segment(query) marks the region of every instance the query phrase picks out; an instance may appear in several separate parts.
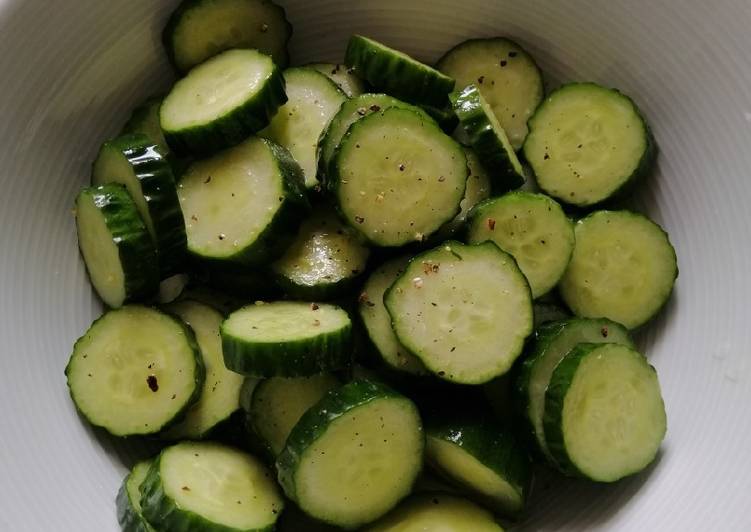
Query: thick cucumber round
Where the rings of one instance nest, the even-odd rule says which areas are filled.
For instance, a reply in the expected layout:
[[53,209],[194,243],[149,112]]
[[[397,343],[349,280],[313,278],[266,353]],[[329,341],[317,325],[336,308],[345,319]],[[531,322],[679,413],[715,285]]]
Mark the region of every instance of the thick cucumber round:
[[231,370],[245,375],[263,377],[285,376],[290,377],[312,375],[349,366],[351,361],[351,321],[346,312],[335,305],[297,302],[259,303],[234,311],[222,324],[221,331],[225,365]]
[[389,510],[409,493],[422,465],[424,438],[421,421],[416,407],[411,401],[383,385],[365,380],[356,380],[330,392],[319,402],[305,413],[290,434],[285,448],[277,460],[278,479],[288,497],[295,501],[306,513],[320,520],[346,528],[354,528],[378,518]]
[[125,478],[118,492],[116,500],[117,516],[122,532],[155,532],[153,528],[143,516],[141,510],[140,499],[141,495],[140,486],[143,481],[146,477],[153,460],[148,460],[136,464],[131,471]]
[[606,317],[633,329],[647,322],[660,310],[670,297],[678,272],[676,255],[667,234],[660,226],[642,215],[627,211],[598,211],[579,221],[575,227],[576,245],[569,265],[561,281],[560,292],[565,302],[577,316],[590,317]]
[[358,77],[354,74],[353,70],[342,64],[324,63],[314,63],[305,66],[315,69],[325,75],[335,83],[345,94],[349,98],[357,97],[365,92],[365,83]]
[[393,107],[369,115],[352,124],[339,146],[333,159],[330,188],[337,201],[338,207],[344,219],[375,245],[393,247],[422,241],[457,215],[465,189],[468,172],[465,155],[460,145],[442,132],[434,122],[413,111]]
[[574,249],[574,226],[558,203],[545,195],[527,192],[515,191],[498,198],[490,199],[476,206],[469,215],[467,238],[468,243],[477,243],[490,240],[514,257],[528,281],[534,298],[540,297],[554,288],[564,274]]
[[300,221],[309,209],[303,188],[300,168],[285,149],[265,139],[252,137],[241,144],[207,159],[192,164],[178,184],[178,195],[185,218],[189,251],[197,257],[217,261],[227,261],[253,265],[262,264],[280,254],[291,241]]
[[266,127],[279,108],[287,101],[284,78],[270,57],[255,50],[238,50],[226,51],[212,58],[190,71],[187,76],[179,80],[165,98],[160,109],[160,121],[168,144],[179,155],[207,155],[242,142],[250,135]]
[[273,530],[276,521],[284,506],[284,501],[269,471],[253,457],[233,448],[210,442],[184,442],[163,450],[150,469],[141,487],[142,493],[141,503],[143,514],[157,530],[196,532],[265,532]]
[[580,344],[566,355],[553,372],[546,394],[544,423],[547,446],[560,469],[565,473],[603,482],[613,482],[642,470],[652,462],[666,433],[666,415],[656,372],[642,355],[629,347],[617,344]]
[[71,396],[81,414],[93,425],[101,427],[117,436],[143,435],[157,433],[180,419],[187,409],[199,398],[204,379],[204,370],[199,349],[191,330],[177,319],[152,308],[137,306],[128,306],[106,313],[92,324],[88,331],[77,341],[65,371]]
[[529,121],[530,132],[524,144],[524,153],[535,174],[538,186],[545,192],[564,202],[581,207],[589,207],[621,195],[637,181],[651,171],[656,155],[656,147],[648,126],[633,101],[616,90],[602,87],[592,83],[573,83],[561,87],[548,96]]
[[467,245],[450,241],[413,258],[408,267],[385,294],[384,302],[390,315],[397,338],[414,354],[420,358],[427,368],[442,379],[463,384],[482,384],[507,372],[521,352],[526,338],[532,331],[533,320],[532,301],[529,286],[513,258],[491,242],[475,245]]
[[123,127],[122,134],[144,134],[151,142],[157,146],[159,152],[168,159],[171,153],[160,124],[159,112],[162,102],[162,97],[154,97],[148,99],[133,110],[130,117]]
[[128,302],[149,297],[158,290],[159,274],[157,254],[152,238],[138,212],[137,206],[123,185],[108,184],[102,186],[83,189],[76,199],[75,207],[78,242],[91,282],[102,301],[111,308],[117,308]]
[[378,42],[360,35],[355,35],[350,38],[345,55],[345,61],[348,66],[354,69],[355,73],[375,88],[411,103],[430,105],[440,108],[445,106],[448,93],[452,91],[455,83],[453,79],[399,51],[388,47]]

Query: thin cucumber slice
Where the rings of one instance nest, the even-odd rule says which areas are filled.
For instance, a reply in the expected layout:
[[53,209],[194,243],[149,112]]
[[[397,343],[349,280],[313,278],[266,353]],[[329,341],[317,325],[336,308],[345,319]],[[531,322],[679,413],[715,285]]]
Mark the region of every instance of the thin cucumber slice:
[[630,348],[619,344],[580,344],[566,355],[555,369],[546,393],[544,422],[547,445],[562,472],[601,482],[613,482],[642,470],[652,462],[666,433],[666,416],[657,375],[654,369],[641,354]]
[[434,122],[410,110],[392,107],[369,115],[353,123],[339,145],[333,161],[330,186],[340,211],[345,220],[376,246],[393,247],[424,240],[459,212],[459,205],[464,194],[468,172],[464,153],[460,145],[441,131]]
[[161,96],[148,99],[133,110],[131,116],[123,127],[122,134],[144,134],[152,143],[156,145],[158,150],[163,156],[168,157],[171,153],[160,124],[159,112],[162,102]]
[[346,312],[335,305],[297,302],[274,302],[251,305],[234,312],[226,319],[221,328],[225,365],[231,370],[245,375],[263,377],[285,376],[290,377],[312,375],[350,366],[351,322]]
[[141,502],[143,514],[156,529],[168,531],[236,532],[265,532],[274,530],[275,523],[284,506],[284,501],[269,471],[258,460],[236,449],[212,442],[183,442],[163,450],[150,469],[142,485],[142,495]]
[[507,372],[521,352],[526,338],[532,331],[533,320],[532,301],[528,284],[513,258],[491,242],[472,246],[450,241],[413,258],[405,271],[384,295],[384,303],[390,315],[397,338],[414,354],[420,358],[427,368],[442,379],[463,384],[482,384]]
[[622,195],[630,189],[632,185],[651,171],[656,157],[656,147],[651,133],[642,115],[632,100],[616,90],[602,87],[592,83],[573,83],[564,86],[550,94],[529,121],[530,132],[524,144],[524,155],[534,172],[538,186],[546,193],[566,203],[580,207],[590,207]]
[[575,241],[573,224],[558,203],[545,195],[518,191],[514,191],[497,198],[490,199],[476,206],[468,217],[467,240],[470,244],[491,240],[514,257],[528,281],[534,298],[540,297],[554,288],[563,275],[573,253]]
[[136,464],[128,475],[124,479],[117,496],[116,500],[117,516],[122,532],[155,532],[153,528],[143,516],[141,511],[140,500],[141,495],[140,486],[143,481],[146,477],[153,460],[147,460]]
[[447,52],[438,62],[437,69],[456,79],[456,89],[461,89],[471,84],[476,84],[506,133],[512,146],[516,150],[520,149],[527,134],[527,121],[544,97],[544,90],[541,73],[531,56],[518,44],[506,38],[485,38],[464,41]]
[[198,399],[204,379],[204,371],[199,349],[191,330],[175,318],[151,308],[133,305],[110,311],[101,316],[76,343],[65,371],[71,396],[81,414],[93,425],[101,427],[117,436],[143,435],[157,433],[179,420],[188,408]]
[[237,144],[267,126],[277,111],[287,100],[284,82],[281,72],[270,57],[255,50],[229,50],[214,57],[190,71],[187,76],[179,80],[165,98],[160,110],[160,121],[169,146],[178,154],[208,155]]
[[315,69],[325,75],[330,79],[344,92],[347,97],[352,98],[360,95],[364,93],[366,88],[364,82],[354,74],[353,70],[342,64],[324,63],[314,63],[305,66]]
[[330,392],[319,402],[305,413],[290,434],[285,448],[277,461],[278,478],[287,496],[294,500],[305,512],[317,519],[346,528],[355,528],[383,515],[408,494],[421,469],[424,440],[422,425],[417,409],[411,401],[383,385],[365,380],[356,380]]
[[157,302],[160,304],[165,304],[170,303],[180,298],[183,294],[190,281],[190,276],[187,274],[176,274],[161,281],[159,285],[159,289],[157,297]]
[[304,194],[300,169],[286,150],[268,140],[252,137],[246,141],[209,159],[192,164],[178,184],[178,196],[185,216],[189,251],[199,258],[248,264],[261,264],[279,255],[291,241],[300,221],[310,208]]
[[476,85],[471,84],[460,91],[455,92],[449,95],[454,111],[457,115],[469,142],[476,152],[480,161],[485,169],[494,177],[493,186],[500,193],[517,188],[523,185],[525,181],[524,170],[506,134],[489,105],[484,99]]
[[137,206],[125,188],[120,185],[108,184],[102,186],[83,189],[76,198],[75,211],[79,246],[92,284],[103,302],[111,308],[118,308],[127,302],[149,297],[158,290],[159,274],[157,255],[153,240],[139,215]]
[[258,49],[262,53],[272,56],[276,64],[283,68],[288,61],[287,43],[292,33],[292,27],[287,20],[284,9],[269,0],[184,0],[171,16],[163,32],[163,42],[170,60],[179,71],[184,72],[225,50],[236,48]]
[[441,108],[447,104],[447,95],[454,89],[454,80],[438,71],[416,60],[404,53],[361,35],[353,35],[349,41],[345,55],[345,61],[348,66],[354,69],[355,73],[375,88],[411,103],[430,105]]
[[554,303],[540,302],[535,302],[533,307],[534,311],[535,329],[542,325],[550,322],[564,320],[570,318],[571,314],[564,308]]
[[576,244],[572,258],[560,285],[560,293],[568,307],[578,316],[589,317],[606,317],[633,329],[645,323],[658,313],[670,297],[678,272],[676,255],[666,232],[658,225],[642,215],[627,211],[598,211],[579,221],[575,226]]

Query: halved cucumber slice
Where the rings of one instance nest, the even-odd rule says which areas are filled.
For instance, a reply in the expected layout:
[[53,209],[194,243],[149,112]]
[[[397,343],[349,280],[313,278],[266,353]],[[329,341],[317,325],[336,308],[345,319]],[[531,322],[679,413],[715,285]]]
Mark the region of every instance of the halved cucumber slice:
[[222,324],[221,331],[225,365],[233,371],[246,375],[262,377],[287,376],[307,376],[350,366],[351,322],[346,312],[335,305],[297,302],[259,303],[234,311]]
[[184,72],[225,50],[236,48],[246,48],[257,49],[263,53],[272,56],[275,62],[283,68],[288,61],[287,43],[292,33],[292,27],[287,20],[284,9],[269,0],[184,0],[172,14],[163,32],[163,42],[169,58],[178,70]]
[[476,206],[469,216],[467,239],[468,243],[477,243],[490,240],[514,257],[528,281],[534,298],[540,297],[551,290],[562,277],[571,258],[574,248],[574,226],[558,203],[545,195],[519,191],[515,191],[486,201]]
[[165,98],[160,109],[160,120],[167,142],[177,154],[206,155],[239,143],[249,136],[267,126],[279,107],[287,101],[282,74],[271,58],[255,50],[229,50],[214,57],[190,71],[187,76],[179,80]]
[[141,503],[143,514],[156,529],[168,531],[243,532],[266,532],[274,529],[274,525],[284,506],[284,501],[269,471],[255,458],[231,447],[209,442],[184,442],[163,450],[150,469],[143,483]]
[[360,95],[365,92],[365,83],[358,77],[354,74],[353,70],[342,64],[324,63],[314,63],[305,66],[315,69],[325,75],[330,79],[344,92],[347,97],[352,98]]
[[149,460],[137,463],[123,481],[116,498],[117,516],[122,532],[155,532],[153,528],[143,516],[141,510],[140,499],[141,495],[140,486],[143,481],[146,477],[153,460]]
[[666,232],[658,225],[642,215],[627,211],[598,211],[577,222],[575,229],[576,244],[572,258],[560,285],[560,293],[567,305],[576,315],[586,317],[606,317],[633,329],[647,322],[660,310],[670,297],[678,272],[676,255]]
[[72,399],[83,416],[92,424],[103,428],[116,436],[143,435],[157,433],[180,419],[184,413],[199,397],[204,378],[204,369],[193,332],[177,319],[152,308],[137,306],[127,306],[106,313],[92,324],[88,331],[77,341],[65,372]]
[[581,207],[590,207],[623,194],[638,180],[650,172],[656,157],[656,147],[651,133],[642,115],[632,100],[616,90],[602,87],[592,83],[571,83],[558,89],[548,96],[529,121],[530,132],[524,144],[524,155],[534,172],[538,186],[545,192],[567,203]]
[[144,134],[151,142],[157,146],[159,153],[168,158],[170,154],[170,150],[161,127],[159,116],[159,112],[162,102],[162,97],[154,97],[148,99],[133,110],[130,117],[123,127],[122,134]]
[[466,384],[481,384],[507,372],[521,352],[526,338],[532,331],[533,320],[532,301],[528,284],[513,258],[501,250],[492,241],[472,246],[450,241],[413,259],[408,267],[385,294],[384,302],[390,315],[397,338],[434,373],[444,380]]
[[75,210],[79,246],[92,284],[103,302],[110,307],[117,308],[127,302],[151,296],[158,290],[159,273],[156,249],[147,228],[139,215],[137,206],[125,188],[115,183],[83,189],[76,199]]
[[580,344],[566,355],[555,369],[546,393],[544,425],[547,445],[562,472],[602,482],[612,482],[641,471],[652,462],[666,433],[666,415],[656,372],[642,355],[629,347],[617,344]]
[[287,496],[294,500],[309,515],[326,522],[347,528],[354,528],[378,518],[392,508],[398,501],[409,493],[422,465],[424,438],[421,421],[416,407],[411,401],[383,385],[365,380],[356,380],[330,392],[319,402],[305,413],[290,434],[285,448],[277,460],[278,478]]

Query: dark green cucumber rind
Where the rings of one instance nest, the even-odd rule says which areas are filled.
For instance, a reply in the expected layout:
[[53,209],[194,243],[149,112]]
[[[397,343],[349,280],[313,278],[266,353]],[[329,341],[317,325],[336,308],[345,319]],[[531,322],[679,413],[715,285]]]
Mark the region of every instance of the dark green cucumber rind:
[[124,274],[125,290],[125,303],[150,297],[158,291],[160,277],[159,273],[157,253],[152,239],[131,197],[123,185],[107,184],[100,186],[83,189],[79,194],[79,200],[85,195],[91,195],[101,213],[117,247]]
[[137,512],[132,502],[126,486],[131,474],[128,474],[124,479],[119,489],[116,499],[116,504],[117,518],[122,532],[155,532],[154,530],[144,517]]
[[160,153],[169,158],[170,150],[160,126],[158,132],[154,132],[153,124],[149,125],[149,122],[159,121],[159,110],[163,97],[161,96],[156,96],[148,99],[133,110],[131,116],[122,128],[122,134],[129,134],[140,133],[146,135],[159,149]]
[[437,122],[440,128],[450,136],[459,124],[459,120],[451,105],[441,108],[428,105],[421,105],[420,107]]
[[453,90],[455,83],[453,79],[426,65],[413,63],[393,53],[390,48],[355,34],[350,38],[345,55],[345,63],[350,67],[355,69],[355,73],[375,87],[406,101],[416,104],[424,104],[442,108],[447,104],[447,94]]

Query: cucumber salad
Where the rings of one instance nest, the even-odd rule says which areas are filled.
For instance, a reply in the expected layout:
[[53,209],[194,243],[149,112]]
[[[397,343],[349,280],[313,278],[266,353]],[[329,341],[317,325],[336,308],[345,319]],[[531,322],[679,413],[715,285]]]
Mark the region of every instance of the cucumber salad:
[[623,206],[631,190],[652,173],[657,153],[653,133],[633,100],[617,90],[589,82],[572,82],[547,90],[536,62],[522,46],[505,36],[460,42],[432,66],[364,35],[352,35],[338,63],[296,64],[286,48],[292,29],[284,9],[269,0],[183,0],[164,28],[163,42],[178,79],[169,91],[138,106],[117,137],[103,142],[92,167],[91,182],[74,200],[78,242],[92,286],[107,309],[75,344],[65,373],[72,400],[84,420],[118,438],[147,438],[163,450],[134,466],[113,498],[124,532],[377,531],[502,531],[536,510],[528,503],[537,466],[598,483],[611,483],[647,469],[658,453],[668,425],[657,374],[631,336],[657,314],[669,298],[678,273],[676,255],[666,232],[648,217]]

